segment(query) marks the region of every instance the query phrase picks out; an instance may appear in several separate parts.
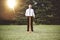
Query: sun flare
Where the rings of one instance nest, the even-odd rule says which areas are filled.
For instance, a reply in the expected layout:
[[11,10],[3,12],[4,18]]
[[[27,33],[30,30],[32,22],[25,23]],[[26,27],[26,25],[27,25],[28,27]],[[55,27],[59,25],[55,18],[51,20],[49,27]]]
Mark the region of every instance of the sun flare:
[[7,0],[7,4],[9,8],[14,8],[16,5],[16,0]]

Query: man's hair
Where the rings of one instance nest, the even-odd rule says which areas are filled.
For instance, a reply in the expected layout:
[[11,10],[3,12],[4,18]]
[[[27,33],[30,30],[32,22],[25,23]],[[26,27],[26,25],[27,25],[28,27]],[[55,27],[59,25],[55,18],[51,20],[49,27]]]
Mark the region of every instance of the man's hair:
[[30,2],[28,5],[32,5]]

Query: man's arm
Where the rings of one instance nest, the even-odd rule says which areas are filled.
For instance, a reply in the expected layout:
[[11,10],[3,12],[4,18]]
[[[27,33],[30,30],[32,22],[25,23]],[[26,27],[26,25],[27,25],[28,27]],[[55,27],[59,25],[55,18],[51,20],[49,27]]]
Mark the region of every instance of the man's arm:
[[27,16],[27,11],[26,9],[25,16]]
[[34,19],[35,18],[35,14],[33,9],[32,11]]

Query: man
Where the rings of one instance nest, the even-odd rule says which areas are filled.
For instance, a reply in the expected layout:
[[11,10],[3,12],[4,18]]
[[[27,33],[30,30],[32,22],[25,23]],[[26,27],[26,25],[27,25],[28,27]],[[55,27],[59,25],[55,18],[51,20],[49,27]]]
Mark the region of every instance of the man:
[[26,22],[28,22],[27,25],[27,31],[32,31],[33,33],[33,16],[35,18],[34,10],[32,9],[32,5],[30,3],[29,6],[27,7],[29,7],[26,11],[25,16],[26,16],[28,21]]

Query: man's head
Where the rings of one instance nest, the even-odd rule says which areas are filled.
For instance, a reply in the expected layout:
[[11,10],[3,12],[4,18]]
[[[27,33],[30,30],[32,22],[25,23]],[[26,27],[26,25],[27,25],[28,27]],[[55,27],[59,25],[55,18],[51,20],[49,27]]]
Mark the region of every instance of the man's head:
[[29,8],[32,8],[32,6],[33,5],[29,4]]

